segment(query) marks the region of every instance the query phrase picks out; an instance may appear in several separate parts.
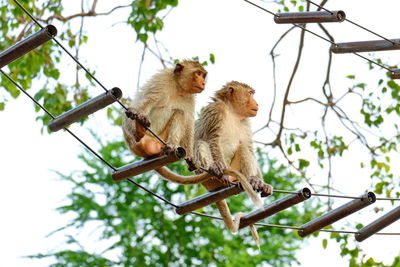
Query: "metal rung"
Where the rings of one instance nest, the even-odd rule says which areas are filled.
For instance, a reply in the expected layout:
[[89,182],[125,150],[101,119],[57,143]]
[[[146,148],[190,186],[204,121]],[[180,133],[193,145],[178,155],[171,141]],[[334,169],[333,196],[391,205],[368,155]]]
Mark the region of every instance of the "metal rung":
[[388,213],[374,221],[368,225],[359,230],[355,235],[355,239],[360,242],[361,242],[379,231],[388,226],[394,222],[400,219],[400,207],[397,207]]
[[263,219],[279,212],[290,207],[306,200],[310,198],[312,194],[311,193],[310,189],[306,188],[302,188],[304,189],[299,190],[297,194],[289,195],[270,204],[265,206],[261,209],[259,209],[246,215],[240,218],[240,222],[239,229],[243,228]]
[[367,41],[342,43],[332,44],[331,48],[330,48],[332,52],[337,54],[342,53],[368,52],[378,51],[395,50],[399,50],[400,48],[400,39],[392,39],[391,42],[384,40]]
[[299,236],[304,237],[317,231],[359,210],[368,206],[376,201],[376,197],[373,192],[369,192],[362,195],[359,199],[355,199],[313,220],[305,224],[300,227],[301,228],[298,232]]
[[190,200],[179,205],[176,209],[177,214],[181,215],[195,210],[224,199],[234,195],[238,194],[244,190],[238,185],[234,185],[234,186],[219,188],[194,198]]
[[392,69],[390,73],[391,80],[392,79],[400,79],[400,69]]
[[141,174],[145,172],[159,168],[166,165],[177,161],[183,158],[186,154],[185,149],[181,147],[177,147],[173,152],[166,154],[158,156],[153,156],[140,161],[129,164],[119,168],[112,174],[112,179],[115,181],[119,181]]
[[5,50],[0,53],[0,68],[4,67],[13,61],[26,54],[30,51],[36,48],[51,39],[57,34],[57,30],[55,26],[51,25],[47,25],[46,27],[24,39]]
[[49,122],[48,126],[51,131],[57,131],[95,112],[113,103],[119,99],[122,95],[122,91],[118,88],[115,87],[107,92],[96,97],[68,111],[53,119]]
[[346,15],[344,11],[333,11],[329,12],[325,11],[312,11],[308,12],[292,12],[278,13],[274,16],[274,20],[276,24],[297,23],[314,23],[335,22],[342,22],[346,19]]

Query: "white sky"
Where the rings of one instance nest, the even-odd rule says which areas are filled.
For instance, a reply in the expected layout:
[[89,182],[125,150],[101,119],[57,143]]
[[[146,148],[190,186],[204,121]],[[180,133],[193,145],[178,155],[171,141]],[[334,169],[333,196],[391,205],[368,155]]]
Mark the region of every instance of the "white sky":
[[[3,216],[0,221],[0,243],[1,259],[3,266],[43,266],[44,261],[33,261],[19,258],[22,256],[55,249],[61,245],[64,239],[60,236],[46,237],[47,233],[68,223],[68,216],[61,216],[54,209],[62,204],[70,190],[66,184],[57,180],[57,175],[52,170],[68,173],[73,170],[86,168],[75,156],[82,150],[73,138],[62,131],[52,134],[41,134],[41,127],[34,119],[33,106],[29,99],[22,95],[16,100],[9,100],[5,112],[0,112],[0,121],[2,126],[0,142],[0,160],[2,168],[0,191],[0,212]],[[272,16],[240,0],[198,1],[181,1],[178,7],[166,18],[165,28],[159,37],[174,58],[187,58],[197,55],[202,59],[208,59],[209,52],[216,55],[216,64],[207,68],[209,73],[206,91],[198,99],[199,107],[206,104],[212,92],[228,81],[235,79],[249,84],[257,90],[256,96],[261,108],[258,116],[253,121],[253,129],[257,129],[265,124],[272,97],[272,63],[268,54],[275,41],[290,26],[274,24]],[[132,31],[121,23],[111,27],[123,13],[116,13],[116,17],[91,19],[86,20],[86,31],[89,36],[89,43],[80,51],[81,59],[91,69],[96,69],[96,77],[108,87],[119,86],[126,96],[133,96],[137,82],[138,64],[142,51],[142,46],[134,43],[135,37]],[[343,9],[349,18],[389,38],[399,38],[397,13],[400,3],[395,0],[374,1],[370,0],[330,0],[327,8],[334,10]],[[320,97],[329,44],[307,33],[306,44],[301,66],[295,80],[289,99],[297,100],[309,95]],[[358,150],[334,161],[334,184],[346,194],[358,195],[370,186],[368,173],[359,169],[359,162],[365,158],[365,151]],[[344,77],[349,74],[355,74],[363,81],[375,81],[384,70],[368,71],[365,61],[353,55],[334,55],[332,74],[332,87],[337,96],[348,89],[349,84]],[[327,250],[322,249],[321,238],[304,241],[305,247],[297,255],[303,266],[343,266],[347,263],[340,256],[338,246],[331,240]],[[282,96],[295,59],[299,34],[298,30],[290,35],[277,51],[281,55],[278,59],[278,105]],[[388,264],[400,252],[395,243],[400,237],[381,237],[375,236],[362,243],[362,248],[377,260],[386,260]],[[288,109],[288,126],[296,125],[309,129],[318,125],[320,108],[312,103]],[[370,34],[347,23],[326,25],[338,42],[379,39]],[[106,117],[101,111],[90,118],[89,125],[101,131],[101,136],[121,135],[120,131],[105,126]],[[161,66],[153,56],[149,55],[142,72],[140,85]],[[61,79],[73,83],[74,63],[65,57]],[[94,139],[81,127],[74,125],[70,129],[96,149]],[[379,54],[395,65],[399,62],[399,52],[386,52]],[[357,220],[365,217],[365,225],[377,216],[366,209],[365,213],[349,218]],[[318,184],[326,183],[325,173],[316,169],[313,177]],[[267,142],[273,137],[265,131],[256,135],[256,139]],[[66,14],[70,14],[80,7],[79,1],[72,1]],[[384,231],[400,232],[400,223],[396,222]],[[83,233],[89,244],[97,242],[91,233]],[[345,108],[349,111],[360,109],[350,100]],[[253,1],[275,12],[276,5]],[[62,24],[56,24],[60,33],[66,28]],[[316,25],[310,25],[309,29],[320,32]],[[102,89],[96,88],[92,95],[100,94]],[[108,10],[109,8],[99,5],[99,10]],[[322,238],[328,238],[328,234],[320,233]],[[336,123],[331,124],[332,129],[336,127]]]

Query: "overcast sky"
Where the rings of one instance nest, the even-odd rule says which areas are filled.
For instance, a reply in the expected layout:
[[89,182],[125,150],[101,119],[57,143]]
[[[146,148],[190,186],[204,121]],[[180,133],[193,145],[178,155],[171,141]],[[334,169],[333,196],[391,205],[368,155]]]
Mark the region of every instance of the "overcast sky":
[[[2,168],[0,191],[0,246],[3,266],[43,266],[43,262],[26,260],[19,257],[55,249],[61,246],[64,239],[60,236],[45,237],[49,232],[66,224],[69,218],[58,214],[54,209],[62,204],[70,189],[66,183],[57,180],[57,175],[53,170],[65,173],[86,167],[75,157],[83,149],[72,137],[62,131],[53,134],[41,133],[41,124],[35,121],[32,102],[22,94],[17,100],[9,100],[5,111],[0,113],[1,130],[0,147],[0,160]],[[209,74],[205,92],[198,97],[198,109],[207,103],[210,95],[228,81],[235,80],[247,83],[256,89],[256,98],[260,105],[260,112],[252,122],[254,131],[264,125],[272,100],[272,63],[268,54],[275,42],[290,26],[274,24],[272,16],[240,0],[194,0],[180,2],[179,6],[171,12],[165,21],[165,29],[158,36],[174,58],[189,58],[197,54],[202,60],[208,59],[209,52],[216,55],[216,64],[208,67]],[[135,42],[135,36],[132,30],[120,23],[113,25],[126,14],[122,11],[113,16],[86,20],[85,29],[90,41],[80,51],[81,59],[90,69],[96,69],[96,77],[109,88],[117,86],[123,90],[124,96],[133,96],[138,82],[138,65],[143,47]],[[334,10],[344,10],[349,18],[389,38],[399,38],[398,27],[398,12],[400,4],[397,0],[374,1],[370,0],[330,0],[327,8]],[[320,89],[323,82],[329,44],[307,33],[306,44],[301,67],[294,82],[290,99],[297,100],[307,95],[320,96]],[[343,158],[335,160],[334,179],[336,185],[347,195],[358,195],[370,186],[368,173],[359,169],[359,161],[366,159],[361,150],[345,154]],[[383,74],[384,70],[369,71],[365,61],[353,55],[335,55],[332,70],[332,89],[339,95],[348,89],[349,84],[345,77],[351,73],[367,81],[374,81]],[[322,249],[321,238],[304,240],[304,249],[297,254],[303,266],[342,266],[347,263],[341,258],[339,250],[332,240],[326,250]],[[282,96],[296,56],[299,33],[296,29],[276,51],[282,55],[277,59],[278,83],[278,103]],[[362,248],[377,260],[391,261],[395,255],[399,255],[398,237],[383,237],[375,236],[362,243]],[[314,128],[319,119],[319,108],[311,103],[288,109],[288,124],[299,124],[306,128]],[[368,33],[345,22],[326,25],[338,42],[379,39]],[[100,112],[90,117],[88,125],[100,131],[102,136],[109,138],[122,133],[118,129],[108,128],[105,114]],[[157,59],[149,55],[143,67],[140,85],[158,69],[162,68]],[[65,56],[63,63],[61,79],[73,83],[75,64]],[[87,131],[74,124],[70,129],[97,150],[96,143]],[[379,54],[393,64],[399,64],[399,52],[386,52]],[[80,7],[79,0],[69,1],[65,14],[73,13]],[[313,178],[321,184],[326,183],[326,173],[315,169]],[[367,225],[375,215],[366,210],[366,214],[360,214],[349,218],[356,220],[364,217]],[[256,140],[271,141],[272,135],[266,131],[255,136]],[[392,227],[385,228],[386,232],[400,232],[400,222],[396,222]],[[275,12],[276,4],[254,1]],[[88,245],[94,244],[96,240],[88,233],[83,233]],[[104,1],[99,2],[98,10],[109,10]],[[309,29],[321,33],[317,25],[309,25]],[[65,26],[57,22],[59,33],[65,30]],[[92,92],[96,95],[102,92],[100,88],[94,88]],[[347,107],[351,112],[354,106],[350,100]],[[328,239],[329,234],[321,233],[320,237]],[[344,201],[339,201],[334,205],[340,205]],[[34,84],[31,93],[36,89]]]

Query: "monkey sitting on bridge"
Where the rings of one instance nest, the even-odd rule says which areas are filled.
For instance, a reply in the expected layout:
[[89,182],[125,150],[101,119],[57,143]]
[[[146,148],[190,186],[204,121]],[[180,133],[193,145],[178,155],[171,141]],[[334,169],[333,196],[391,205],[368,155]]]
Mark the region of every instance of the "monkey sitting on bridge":
[[[241,173],[248,181],[255,191],[261,192],[261,196],[267,196],[272,194],[273,190],[272,186],[264,182],[263,177],[257,163],[253,147],[252,135],[249,120],[248,118],[256,116],[258,111],[258,105],[253,96],[256,91],[246,84],[234,81],[228,83],[221,89],[216,92],[212,102],[203,110],[198,121],[196,121],[195,127],[194,155],[196,164],[207,167],[216,162],[219,163],[219,175],[223,175],[223,171],[226,166]],[[215,202],[229,230],[236,232],[238,228],[240,216],[233,222],[229,208],[225,200]],[[224,186],[221,180],[214,179],[210,179],[202,183],[208,191]],[[228,180],[235,182],[236,178],[229,176]]]

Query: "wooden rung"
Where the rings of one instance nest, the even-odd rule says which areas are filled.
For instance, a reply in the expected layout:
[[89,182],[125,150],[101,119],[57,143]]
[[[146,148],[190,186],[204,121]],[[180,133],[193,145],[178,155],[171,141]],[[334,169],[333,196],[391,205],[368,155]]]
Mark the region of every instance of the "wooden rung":
[[159,168],[166,165],[177,161],[185,157],[186,153],[184,148],[178,146],[173,152],[166,154],[158,156],[153,156],[124,166],[117,169],[112,175],[112,179],[115,181],[119,181],[141,174],[145,172]]
[[298,232],[299,236],[304,237],[317,231],[324,227],[329,225],[359,210],[368,206],[376,201],[376,197],[373,192],[369,192],[362,195],[359,199],[355,199],[321,216],[316,218],[300,227],[301,228]]
[[290,207],[306,200],[310,198],[312,194],[309,188],[303,188],[296,193],[298,194],[292,194],[285,197],[265,206],[261,209],[252,212],[244,216],[240,219],[239,229],[246,227],[259,221],[265,218],[277,213]]
[[380,51],[393,50],[399,50],[400,48],[400,39],[393,39],[389,41],[387,40],[362,41],[358,42],[352,42],[332,44],[330,49],[334,53],[338,54],[345,53],[368,52]]
[[307,23],[313,23],[336,22],[342,22],[346,19],[346,15],[344,11],[330,11],[332,12],[324,11],[310,11],[308,12],[292,12],[276,13],[274,17],[275,23],[279,24],[294,23],[298,23],[302,24]]
[[95,112],[113,103],[119,99],[122,95],[122,91],[118,88],[115,87],[107,92],[96,97],[68,111],[53,119],[49,122],[48,126],[51,131],[57,131]]
[[36,48],[51,39],[57,34],[57,30],[55,26],[51,25],[47,25],[46,27],[24,39],[5,50],[0,53],[0,68],[4,67],[13,61],[26,54],[30,51]]
[[234,195],[238,194],[244,190],[238,185],[232,185],[234,186],[219,188],[199,196],[192,199],[179,205],[176,209],[177,214],[182,215],[195,210],[206,206]]
[[397,207],[388,213],[379,218],[368,225],[359,230],[355,235],[355,239],[360,242],[364,241],[366,239],[381,230],[388,226],[394,222],[400,219],[400,207]]

